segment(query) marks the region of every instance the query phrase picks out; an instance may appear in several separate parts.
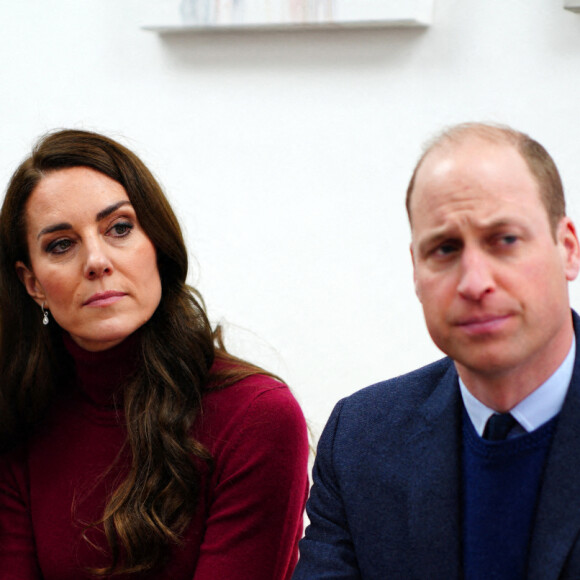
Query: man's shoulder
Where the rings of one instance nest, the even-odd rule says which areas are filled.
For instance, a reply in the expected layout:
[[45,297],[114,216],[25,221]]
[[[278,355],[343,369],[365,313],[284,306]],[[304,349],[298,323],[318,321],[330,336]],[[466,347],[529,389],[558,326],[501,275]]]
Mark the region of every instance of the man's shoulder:
[[[360,474],[366,474],[375,469],[377,462],[383,465],[385,457],[414,458],[413,438],[430,424],[432,413],[440,416],[447,411],[455,412],[455,403],[458,397],[457,376],[452,360],[446,358],[408,373],[367,387],[338,402],[326,426],[320,441],[319,450],[321,457],[328,453],[333,457],[336,476],[350,481],[354,478],[358,482]],[[388,463],[396,469],[400,463]],[[452,416],[444,415],[451,422]]]
[[355,408],[369,406],[374,406],[378,404],[393,403],[414,406],[429,397],[432,392],[450,370],[454,371],[453,362],[448,356],[437,361],[402,375],[373,384],[354,393],[342,401],[343,406]]
[[331,417],[332,428],[337,436],[339,432],[344,435],[357,433],[363,438],[384,430],[402,429],[400,433],[405,431],[404,427],[432,404],[432,396],[435,390],[442,386],[447,393],[446,389],[456,385],[454,380],[457,375],[452,361],[448,357],[397,377],[374,384],[360,390],[338,402]]

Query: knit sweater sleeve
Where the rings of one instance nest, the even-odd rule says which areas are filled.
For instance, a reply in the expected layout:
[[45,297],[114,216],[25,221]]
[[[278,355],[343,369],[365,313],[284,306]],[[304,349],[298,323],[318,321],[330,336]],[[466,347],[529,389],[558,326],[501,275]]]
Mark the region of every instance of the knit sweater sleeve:
[[246,410],[235,437],[229,438],[214,456],[215,461],[214,484],[205,533],[193,580],[214,580],[221,577],[230,580],[282,580],[290,578],[297,559],[297,543],[302,534],[302,515],[308,491],[307,465],[308,445],[306,425],[300,408],[287,387],[280,385],[257,394]]
[[0,456],[0,575],[3,580],[41,580],[42,576],[39,570],[28,504],[26,466],[23,455],[19,453],[13,453]]

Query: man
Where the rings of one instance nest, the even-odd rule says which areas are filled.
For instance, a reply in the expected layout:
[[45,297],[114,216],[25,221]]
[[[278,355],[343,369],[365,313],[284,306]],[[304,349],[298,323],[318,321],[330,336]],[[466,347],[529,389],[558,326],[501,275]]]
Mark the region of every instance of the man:
[[513,579],[545,580],[580,577],[580,357],[576,355],[580,320],[570,309],[567,285],[579,274],[580,248],[574,225],[566,215],[561,181],[554,163],[543,147],[523,134],[504,127],[470,124],[454,127],[437,139],[420,159],[407,192],[415,286],[432,340],[449,357],[407,375],[369,387],[338,403],[322,435],[313,472],[314,483],[307,509],[311,522],[303,541],[294,579]]

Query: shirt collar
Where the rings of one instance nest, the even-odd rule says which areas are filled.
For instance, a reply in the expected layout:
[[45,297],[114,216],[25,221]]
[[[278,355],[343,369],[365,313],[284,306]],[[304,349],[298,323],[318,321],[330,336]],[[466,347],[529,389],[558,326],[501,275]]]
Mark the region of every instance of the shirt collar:
[[[526,432],[531,432],[557,415],[561,410],[572,376],[575,358],[576,344],[575,337],[573,337],[572,345],[565,359],[551,377],[516,405],[510,412]],[[486,424],[489,418],[495,411],[485,405],[469,392],[463,381],[459,377],[459,385],[464,405],[467,412],[477,433],[482,436]]]

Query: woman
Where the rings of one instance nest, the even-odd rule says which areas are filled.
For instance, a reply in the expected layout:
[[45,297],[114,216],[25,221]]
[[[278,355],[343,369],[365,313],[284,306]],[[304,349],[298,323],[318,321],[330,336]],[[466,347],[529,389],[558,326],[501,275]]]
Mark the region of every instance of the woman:
[[4,449],[0,462],[0,579],[76,580],[97,577],[214,580],[275,580],[290,577],[296,560],[307,488],[306,466],[308,447],[304,417],[287,387],[259,369],[226,353],[219,332],[212,333],[198,293],[186,285],[187,253],[177,220],[154,177],[135,155],[111,139],[90,132],[67,130],[45,136],[12,176],[0,216],[0,441]]

